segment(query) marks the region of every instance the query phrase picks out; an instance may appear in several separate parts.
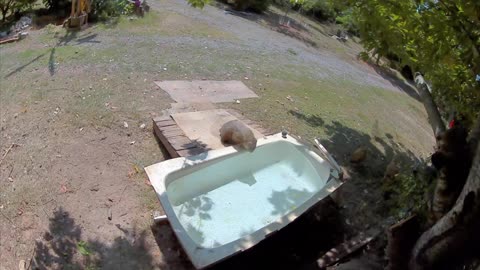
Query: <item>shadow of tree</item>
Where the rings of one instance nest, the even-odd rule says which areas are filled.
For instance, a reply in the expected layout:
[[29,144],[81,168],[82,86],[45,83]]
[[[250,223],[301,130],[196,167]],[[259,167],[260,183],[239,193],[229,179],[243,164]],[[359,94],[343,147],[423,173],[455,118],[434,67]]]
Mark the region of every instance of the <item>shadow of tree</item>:
[[268,200],[274,207],[274,211],[273,209],[272,215],[284,215],[288,213],[293,210],[292,208],[297,206],[303,203],[308,198],[312,196],[313,194],[305,189],[301,190],[297,190],[289,187],[285,190],[281,191],[273,191],[271,195]]
[[414,164],[420,161],[420,158],[415,155],[412,151],[406,148],[400,143],[396,142],[393,136],[386,132],[383,139],[377,136],[373,137],[365,133],[346,126],[338,121],[334,121],[329,124],[325,124],[325,122],[321,117],[314,115],[307,115],[301,112],[293,111],[289,111],[290,114],[303,121],[310,126],[315,127],[322,128],[328,137],[328,139],[324,138],[320,138],[320,142],[346,167],[350,167],[349,160],[350,154],[358,148],[362,146],[368,149],[368,166],[372,171],[374,176],[382,176],[387,163],[394,157],[403,164]]
[[60,207],[54,214],[50,221],[48,230],[43,235],[42,239],[36,241],[31,269],[95,269],[99,268],[104,269],[151,269],[153,266],[153,259],[147,251],[146,237],[147,237],[146,231],[139,232],[136,228],[128,229],[121,228],[119,224],[115,225],[125,234],[124,237],[116,237],[110,245],[96,240],[82,240],[82,230],[80,226],[76,224],[74,220],[67,211]]
[[270,236],[251,248],[212,267],[212,269],[304,269],[315,269],[316,259],[333,246],[341,242],[343,238],[344,230],[344,224],[342,219],[336,206],[331,199],[327,197],[302,215],[279,231]]
[[7,78],[21,71],[25,68],[31,64],[32,64],[47,54],[47,52],[44,53],[39,55],[34,58],[28,62],[18,67],[11,72],[7,74],[4,78]]
[[163,256],[163,265],[161,265],[161,269],[195,269],[189,259],[175,235],[169,223],[165,223],[163,224],[154,224],[151,226],[151,230],[155,238],[155,240],[160,249]]
[[[100,41],[96,40],[97,34],[90,34],[78,36],[79,30],[67,30],[64,36],[59,37],[57,32],[54,36],[57,40],[56,45],[50,50],[49,54],[49,58],[47,67],[50,74],[52,77],[56,71],[56,65],[55,56],[57,48],[63,46],[70,45],[70,42],[76,41],[74,45],[78,45],[86,43],[100,43]],[[15,69],[11,72],[7,74],[4,78],[7,78],[21,71],[28,66],[34,63],[47,54],[47,51],[37,56],[31,60]]]
[[367,148],[368,152],[368,167],[372,170],[373,174],[372,176],[383,176],[384,169],[394,156],[395,158],[403,164],[415,164],[421,160],[411,151],[405,148],[402,144],[395,142],[394,137],[390,134],[385,134],[386,139],[378,137],[371,137],[370,135],[346,126],[336,120],[331,123],[323,126],[325,132],[329,137],[329,139],[320,139],[321,143],[331,152],[338,157],[343,157],[343,162],[345,166],[349,166],[347,162],[350,155],[354,150],[361,146]]
[[289,114],[293,115],[295,117],[304,121],[310,126],[314,127],[323,126],[325,123],[325,121],[320,117],[316,115],[306,115],[300,112],[295,111],[293,110],[289,110]]
[[[224,269],[270,269],[274,268],[281,269],[315,269],[316,265],[316,259],[333,246],[341,242],[343,238],[344,228],[344,223],[336,206],[331,199],[327,197],[294,221],[251,248],[211,267],[209,269],[219,270]],[[154,236],[158,245],[161,250],[164,257],[164,264],[161,269],[194,269],[194,268],[177,239],[172,229],[169,224],[156,224],[151,227]]]
[[391,70],[390,72],[387,68],[380,66],[379,66],[369,61],[365,62],[372,68],[373,68],[378,75],[379,75],[384,79],[388,81],[394,86],[401,91],[407,94],[411,97],[421,102],[420,96],[415,88],[412,83],[408,83],[400,79],[395,76]]

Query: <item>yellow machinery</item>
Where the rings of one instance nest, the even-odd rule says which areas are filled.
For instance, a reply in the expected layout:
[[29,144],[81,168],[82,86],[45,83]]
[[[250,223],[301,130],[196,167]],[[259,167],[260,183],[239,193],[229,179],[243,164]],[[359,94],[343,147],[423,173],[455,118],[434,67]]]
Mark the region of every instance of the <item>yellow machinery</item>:
[[88,20],[88,14],[91,10],[91,4],[90,0],[72,0],[71,16],[68,20],[67,24],[69,28],[81,28],[87,24]]

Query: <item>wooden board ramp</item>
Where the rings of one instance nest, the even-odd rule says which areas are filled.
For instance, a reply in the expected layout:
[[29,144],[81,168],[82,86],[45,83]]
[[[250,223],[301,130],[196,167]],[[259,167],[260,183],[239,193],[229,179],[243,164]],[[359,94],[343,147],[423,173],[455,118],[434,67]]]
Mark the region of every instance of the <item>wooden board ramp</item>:
[[[165,117],[157,117],[153,119],[153,129],[155,135],[168,152],[171,158],[180,157],[185,157],[199,154],[209,150],[219,148],[214,145],[207,145],[209,142],[202,142],[188,137],[187,135],[177,122],[173,119],[172,115]],[[239,113],[233,110],[227,110],[227,112],[250,127],[261,133],[260,135],[266,136],[273,134],[256,123],[248,119]]]
[[172,158],[190,156],[199,154],[207,150],[203,146],[195,141],[190,140],[171,117],[158,117],[153,119],[153,124],[154,132],[156,136],[160,141],[167,151]]

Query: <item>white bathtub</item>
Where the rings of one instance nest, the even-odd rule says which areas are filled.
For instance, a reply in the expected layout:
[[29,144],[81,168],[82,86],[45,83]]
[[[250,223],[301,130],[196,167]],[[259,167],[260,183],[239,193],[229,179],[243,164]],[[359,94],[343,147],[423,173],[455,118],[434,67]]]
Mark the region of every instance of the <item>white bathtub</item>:
[[342,184],[339,178],[338,165],[330,158],[322,158],[322,152],[310,148],[290,136],[283,138],[280,133],[259,140],[255,152],[238,152],[232,147],[209,151],[199,155],[186,158],[177,158],[161,162],[150,166],[145,169],[175,233],[195,267],[202,268],[249,248],[294,220],[309,208],[327,196]]

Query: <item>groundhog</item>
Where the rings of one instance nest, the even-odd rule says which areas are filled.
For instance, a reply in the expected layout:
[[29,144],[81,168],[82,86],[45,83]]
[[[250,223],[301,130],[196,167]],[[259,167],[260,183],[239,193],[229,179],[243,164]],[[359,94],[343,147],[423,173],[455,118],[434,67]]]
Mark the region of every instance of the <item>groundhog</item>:
[[364,146],[357,148],[351,155],[350,162],[353,164],[360,164],[364,162],[367,157],[367,150]]
[[253,152],[256,147],[257,141],[252,131],[244,124],[238,120],[231,120],[223,125],[220,130],[221,141],[223,144],[234,145],[249,151],[249,152]]

